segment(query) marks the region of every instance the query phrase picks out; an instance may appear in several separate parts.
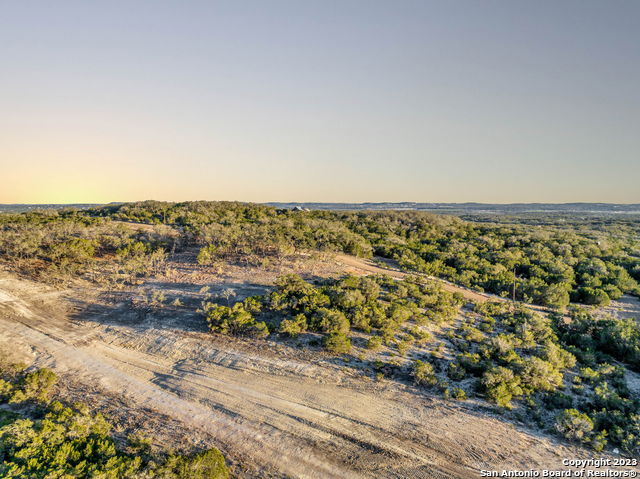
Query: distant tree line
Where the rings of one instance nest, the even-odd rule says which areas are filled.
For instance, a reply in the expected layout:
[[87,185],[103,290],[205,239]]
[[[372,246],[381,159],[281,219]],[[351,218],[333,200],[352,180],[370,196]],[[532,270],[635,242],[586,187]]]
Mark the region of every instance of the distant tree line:
[[[516,299],[556,308],[564,308],[571,302],[603,306],[625,294],[640,295],[640,246],[637,227],[624,220],[589,226],[578,220],[574,229],[569,226],[517,224],[512,217],[509,223],[474,223],[452,217],[414,211],[354,212],[283,210],[261,205],[232,202],[201,202],[171,203],[148,201],[89,209],[0,215],[0,253],[13,261],[38,260],[30,263],[33,267],[70,274],[83,273],[100,263],[93,260],[118,253],[119,274],[133,276],[157,272],[167,253],[190,245],[199,247],[198,262],[205,265],[223,261],[237,261],[260,265],[271,258],[280,259],[302,251],[340,252],[364,257],[379,256],[395,260],[400,268],[439,277],[467,287],[509,297],[515,284]],[[135,234],[121,221],[155,225],[157,233]],[[174,235],[164,234],[161,224],[169,226]]]
[[563,309],[571,301],[585,304],[604,305],[626,293],[640,295],[640,244],[638,240],[638,225],[622,219],[617,223],[612,220],[587,228],[581,219],[576,219],[576,228],[571,228],[570,219],[563,219],[562,226],[517,224],[512,217],[507,224],[466,222],[457,218],[415,211],[353,212],[280,210],[261,205],[227,202],[202,202],[180,203],[142,202],[98,209],[88,213],[108,216],[122,220],[180,226],[194,241],[205,245],[200,259],[204,263],[218,257],[282,255],[300,250],[336,251],[367,257],[374,254],[397,261],[401,268],[443,278],[464,286],[500,295],[510,295],[515,281],[517,300]]

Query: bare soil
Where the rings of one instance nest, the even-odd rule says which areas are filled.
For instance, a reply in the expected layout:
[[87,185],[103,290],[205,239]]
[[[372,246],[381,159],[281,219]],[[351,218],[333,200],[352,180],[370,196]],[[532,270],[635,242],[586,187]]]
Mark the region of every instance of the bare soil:
[[628,295],[625,295],[617,300],[612,301],[610,305],[600,309],[601,313],[612,315],[617,318],[632,318],[640,321],[640,298]]

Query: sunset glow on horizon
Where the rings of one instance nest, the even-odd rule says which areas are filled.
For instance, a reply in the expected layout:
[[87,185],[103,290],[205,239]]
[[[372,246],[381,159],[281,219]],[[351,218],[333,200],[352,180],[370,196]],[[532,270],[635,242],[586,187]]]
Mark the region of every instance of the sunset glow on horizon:
[[150,199],[175,201],[202,200],[352,202],[414,201],[419,202],[595,202],[640,203],[640,89],[640,2],[550,1],[531,2],[483,1],[359,1],[300,2],[296,1],[90,2],[51,2],[27,0],[3,2],[0,9],[3,27],[0,31],[0,164],[3,180],[0,203],[101,203]]

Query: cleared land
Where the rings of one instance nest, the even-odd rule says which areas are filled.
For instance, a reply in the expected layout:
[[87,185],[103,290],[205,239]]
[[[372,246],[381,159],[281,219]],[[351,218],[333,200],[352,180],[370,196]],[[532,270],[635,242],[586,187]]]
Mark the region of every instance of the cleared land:
[[[78,387],[89,401],[99,397],[99,407],[127,422],[136,422],[159,442],[175,446],[183,437],[195,444],[217,445],[235,465],[234,473],[240,477],[342,477],[477,478],[480,469],[502,469],[559,468],[563,457],[586,457],[585,449],[571,449],[551,439],[517,427],[471,405],[457,404],[430,397],[401,383],[390,381],[375,382],[363,371],[329,355],[297,348],[287,342],[238,340],[205,333],[203,321],[190,308],[160,315],[132,310],[126,293],[108,298],[96,291],[79,287],[59,291],[0,272],[0,344],[4,348],[35,359],[36,365],[51,367]],[[195,298],[199,282],[220,289],[231,285],[247,293],[263,288],[273,277],[247,268],[231,269],[218,279],[205,275],[197,276],[185,266],[173,280],[152,285],[169,293]],[[327,261],[306,273],[323,276],[338,273],[341,267]],[[337,260],[345,265],[345,256]]]

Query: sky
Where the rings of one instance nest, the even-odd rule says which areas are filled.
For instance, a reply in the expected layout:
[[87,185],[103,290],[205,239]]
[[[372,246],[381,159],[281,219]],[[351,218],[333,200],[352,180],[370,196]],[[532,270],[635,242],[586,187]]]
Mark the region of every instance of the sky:
[[150,199],[174,201],[200,200],[357,202],[378,201],[454,202],[640,202],[640,2],[633,0],[397,0],[233,0],[225,1],[107,0],[2,0],[0,12],[0,203],[99,203]]

